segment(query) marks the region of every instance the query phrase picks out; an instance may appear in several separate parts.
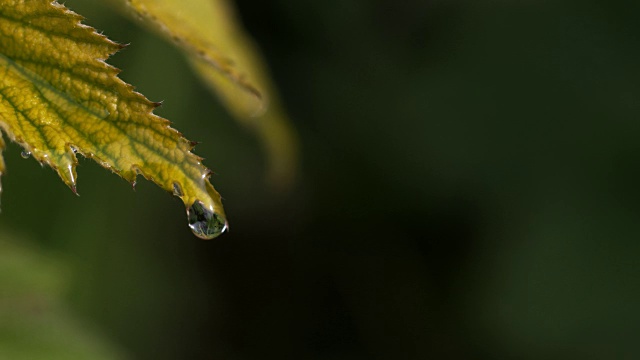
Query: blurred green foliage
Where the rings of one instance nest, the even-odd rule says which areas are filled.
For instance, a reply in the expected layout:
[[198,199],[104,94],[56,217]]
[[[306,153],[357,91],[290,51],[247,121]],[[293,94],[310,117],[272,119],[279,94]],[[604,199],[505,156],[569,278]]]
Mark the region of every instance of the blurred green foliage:
[[24,239],[16,238],[5,232],[0,233],[0,358],[5,359],[118,359],[124,357],[113,345],[106,342],[90,328],[75,319],[67,305],[63,304],[62,297],[68,278],[63,262],[56,256],[29,245]]
[[8,146],[0,227],[37,241],[39,246],[63,255],[70,281],[64,304],[74,315],[135,358],[303,358],[307,359],[544,358],[610,359],[639,357],[635,339],[640,322],[637,254],[640,250],[639,204],[640,124],[640,29],[634,2],[468,1],[345,1],[305,2],[285,0],[266,2],[237,1],[241,15],[269,61],[284,101],[302,136],[303,174],[297,188],[288,193],[272,193],[264,183],[260,149],[255,140],[235,124],[192,73],[178,51],[93,2],[69,0],[65,3],[114,40],[132,44],[109,61],[125,71],[120,75],[153,101],[166,100],[159,111],[190,139],[202,141],[196,151],[217,174],[211,179],[224,196],[232,232],[211,243],[192,238],[179,202],[143,180],[134,193],[126,183],[88,161],[80,161],[78,199],[50,171],[20,158],[17,146]]

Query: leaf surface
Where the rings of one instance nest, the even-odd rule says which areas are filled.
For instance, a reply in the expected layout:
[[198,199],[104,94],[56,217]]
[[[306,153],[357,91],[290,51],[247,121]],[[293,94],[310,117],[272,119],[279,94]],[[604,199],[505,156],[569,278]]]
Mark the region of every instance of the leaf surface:
[[[134,184],[138,173],[180,197],[187,207],[191,227],[195,234],[203,238],[213,238],[226,229],[226,220],[219,195],[208,180],[210,171],[202,165],[201,158],[191,153],[192,144],[170,125],[169,121],[153,114],[153,109],[159,105],[151,102],[117,77],[119,70],[107,64],[104,60],[123,47],[81,23],[82,18],[58,3],[46,0],[0,0],[0,126],[11,139],[18,143],[38,161],[52,167],[72,190],[76,192],[76,152],[92,159]],[[0,161],[0,176],[4,171],[4,164]],[[5,146],[0,141],[0,150]]]
[[219,95],[231,113],[242,123],[255,131],[261,139],[268,155],[270,172],[269,177],[273,183],[285,187],[292,182],[296,172],[298,151],[297,136],[282,106],[260,54],[253,42],[238,23],[231,1],[226,0],[113,0],[123,4],[147,25],[170,40],[187,54],[190,62],[213,92]]

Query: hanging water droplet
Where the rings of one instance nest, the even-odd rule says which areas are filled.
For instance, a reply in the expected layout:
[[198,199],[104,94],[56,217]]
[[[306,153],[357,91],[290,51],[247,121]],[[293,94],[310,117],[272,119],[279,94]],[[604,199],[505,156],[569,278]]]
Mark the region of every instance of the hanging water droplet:
[[24,150],[21,153],[21,157],[25,159],[27,159],[31,156],[31,152]]
[[187,209],[187,211],[189,226],[194,234],[199,238],[207,240],[215,238],[227,230],[228,226],[225,217],[222,215],[207,209],[201,201],[196,200],[192,206]]

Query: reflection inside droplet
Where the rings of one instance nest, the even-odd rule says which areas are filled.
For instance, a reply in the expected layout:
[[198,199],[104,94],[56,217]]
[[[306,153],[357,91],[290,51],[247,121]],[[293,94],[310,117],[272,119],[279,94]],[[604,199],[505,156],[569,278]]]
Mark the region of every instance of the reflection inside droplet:
[[25,159],[27,159],[31,156],[31,152],[25,150],[21,152],[21,157]]
[[189,226],[195,235],[202,239],[212,239],[218,236],[227,230],[227,223],[225,217],[206,208],[201,201],[196,200],[194,203],[187,211]]

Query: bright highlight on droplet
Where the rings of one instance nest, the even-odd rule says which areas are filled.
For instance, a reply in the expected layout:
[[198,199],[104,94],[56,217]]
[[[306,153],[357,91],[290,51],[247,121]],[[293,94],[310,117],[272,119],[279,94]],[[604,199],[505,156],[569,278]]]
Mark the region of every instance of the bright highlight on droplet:
[[21,157],[25,159],[27,159],[31,156],[31,152],[25,150],[21,152]]
[[228,229],[226,218],[222,215],[207,209],[201,201],[196,200],[192,206],[187,209],[187,211],[189,226],[194,234],[201,239],[210,240],[220,235]]

